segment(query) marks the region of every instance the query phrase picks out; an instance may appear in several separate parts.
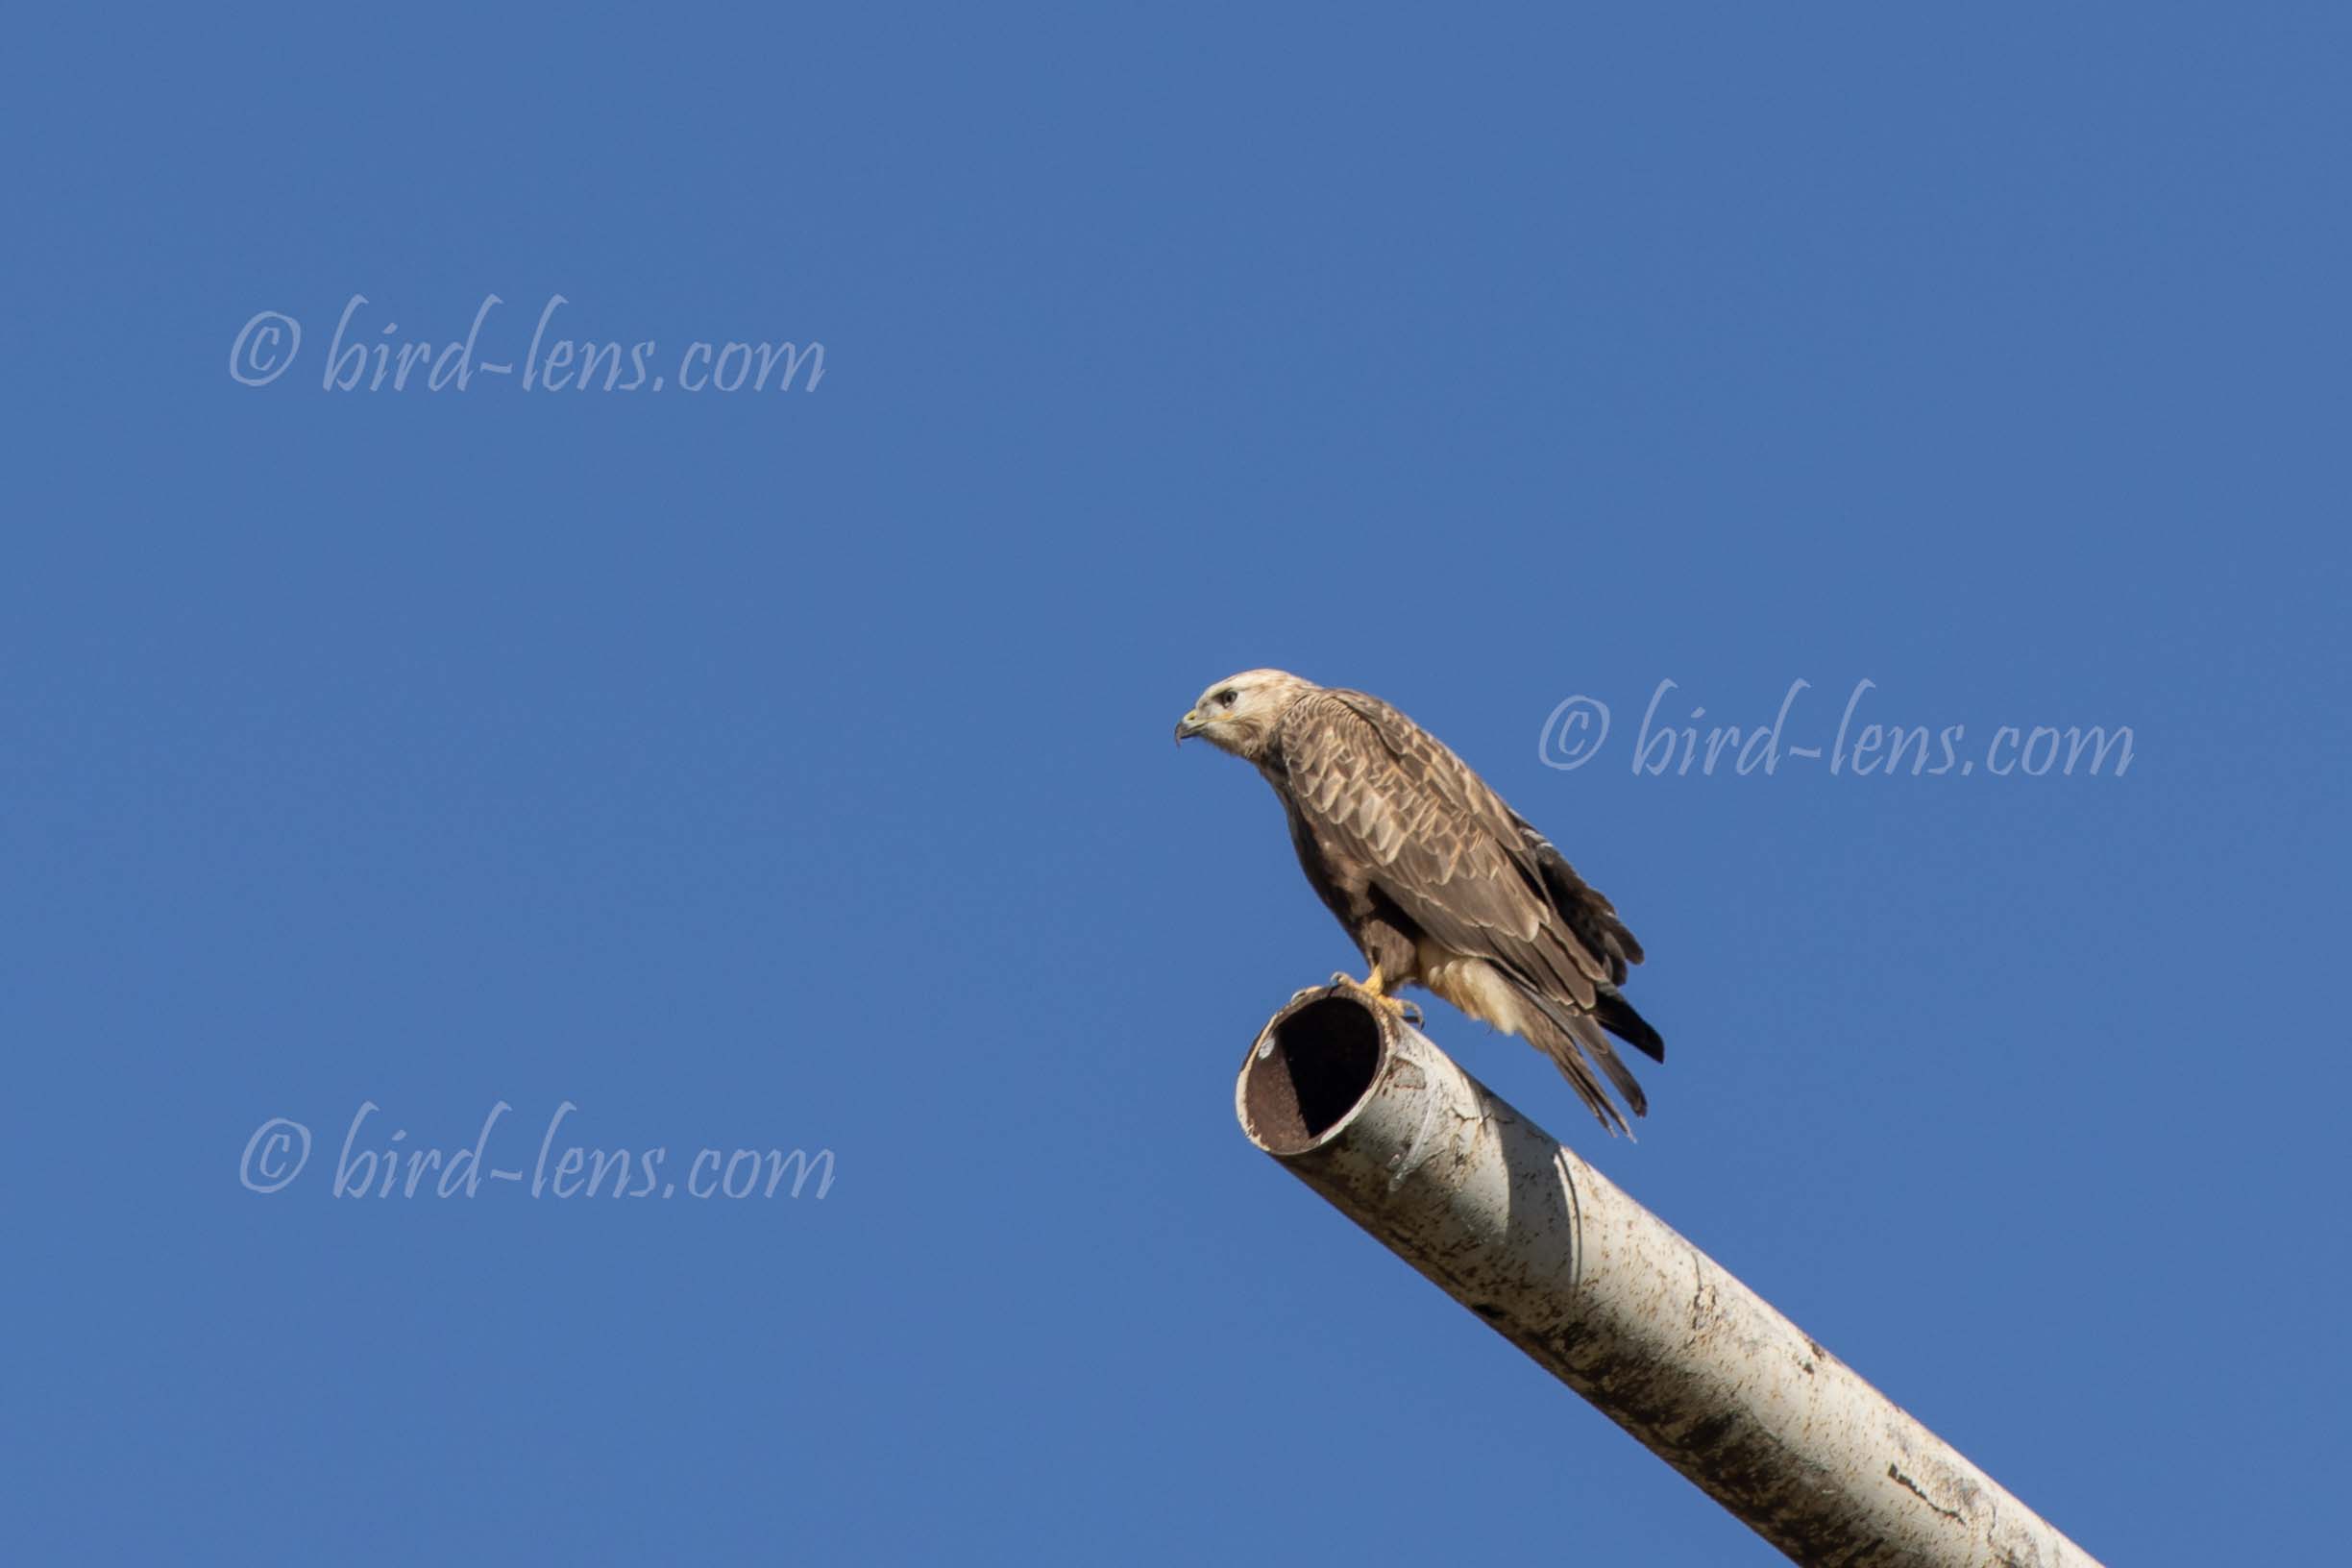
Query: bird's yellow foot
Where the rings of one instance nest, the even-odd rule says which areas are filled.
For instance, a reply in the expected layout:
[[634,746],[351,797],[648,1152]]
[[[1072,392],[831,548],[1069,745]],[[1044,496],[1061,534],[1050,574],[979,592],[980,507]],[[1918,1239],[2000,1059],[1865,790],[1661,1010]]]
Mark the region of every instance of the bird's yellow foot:
[[1358,993],[1396,1018],[1419,1026],[1423,1021],[1422,1010],[1415,1003],[1388,994],[1381,969],[1375,965],[1367,980],[1359,981],[1343,972],[1334,973],[1332,984]]

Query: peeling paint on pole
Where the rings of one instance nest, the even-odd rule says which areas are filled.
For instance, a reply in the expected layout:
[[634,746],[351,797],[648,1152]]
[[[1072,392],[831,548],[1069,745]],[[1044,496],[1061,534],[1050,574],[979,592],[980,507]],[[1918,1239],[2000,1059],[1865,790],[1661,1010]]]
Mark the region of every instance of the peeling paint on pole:
[[1271,1019],[1244,1062],[1236,1107],[1250,1139],[1796,1561],[1813,1568],[2098,1568],[2095,1560],[1823,1348],[1735,1278],[1462,1070],[1416,1030],[1388,1018],[1344,990],[1306,992]]

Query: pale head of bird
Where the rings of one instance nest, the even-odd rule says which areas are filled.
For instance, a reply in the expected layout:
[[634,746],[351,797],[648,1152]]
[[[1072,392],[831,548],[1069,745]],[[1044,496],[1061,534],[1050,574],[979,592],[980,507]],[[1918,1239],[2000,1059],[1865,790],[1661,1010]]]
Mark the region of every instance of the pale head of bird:
[[1296,699],[1319,689],[1315,684],[1281,670],[1258,669],[1237,674],[1208,687],[1174,729],[1177,742],[1196,736],[1232,754],[1255,762],[1262,755],[1279,721]]

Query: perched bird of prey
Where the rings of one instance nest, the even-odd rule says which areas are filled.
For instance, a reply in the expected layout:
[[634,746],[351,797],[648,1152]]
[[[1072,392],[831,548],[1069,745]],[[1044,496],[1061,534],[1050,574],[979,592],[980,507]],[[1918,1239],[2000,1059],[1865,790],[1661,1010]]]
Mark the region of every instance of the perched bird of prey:
[[1646,1098],[1607,1037],[1611,1034],[1662,1063],[1664,1041],[1620,994],[1629,967],[1645,955],[1608,899],[1583,882],[1556,849],[1448,747],[1389,704],[1360,692],[1325,688],[1278,669],[1244,671],[1208,688],[1175,728],[1178,743],[1196,735],[1256,766],[1281,798],[1307,879],[1360,947],[1371,972],[1363,983],[1335,977],[1401,1014],[1393,990],[1416,983],[1472,1017],[1522,1038],[1545,1052],[1612,1135],[1629,1125],[1598,1081],[1605,1075],[1635,1115],[1647,1114]]

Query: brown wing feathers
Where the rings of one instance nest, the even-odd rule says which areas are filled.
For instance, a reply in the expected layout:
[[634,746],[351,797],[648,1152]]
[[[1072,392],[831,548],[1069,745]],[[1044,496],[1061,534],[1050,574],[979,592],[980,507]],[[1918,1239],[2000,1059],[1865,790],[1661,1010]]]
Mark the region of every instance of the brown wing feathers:
[[1640,951],[1605,898],[1583,884],[1564,860],[1454,753],[1393,708],[1361,693],[1332,691],[1308,699],[1335,713],[1315,716],[1329,731],[1360,730],[1378,753],[1360,773],[1360,816],[1375,811],[1392,821],[1410,815],[1410,830],[1375,857],[1397,874],[1383,888],[1438,942],[1458,950],[1496,957],[1532,983],[1590,1009],[1600,986],[1618,984]]
[[[1561,1039],[1539,1041],[1599,1114],[1607,1103],[1576,1053],[1580,1045],[1639,1114],[1647,1107],[1641,1091],[1601,1031],[1604,1026],[1662,1061],[1662,1041],[1615,991],[1643,951],[1606,897],[1583,882],[1552,844],[1508,806],[1455,754],[1395,709],[1365,694],[1333,690],[1305,697],[1285,722],[1283,743],[1291,793],[1299,807],[1368,860],[1379,888],[1432,939],[1449,949],[1485,958],[1518,984]],[[1621,1125],[1612,1109],[1603,1118]]]

